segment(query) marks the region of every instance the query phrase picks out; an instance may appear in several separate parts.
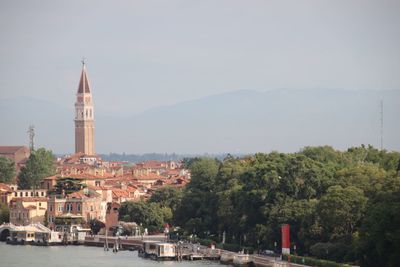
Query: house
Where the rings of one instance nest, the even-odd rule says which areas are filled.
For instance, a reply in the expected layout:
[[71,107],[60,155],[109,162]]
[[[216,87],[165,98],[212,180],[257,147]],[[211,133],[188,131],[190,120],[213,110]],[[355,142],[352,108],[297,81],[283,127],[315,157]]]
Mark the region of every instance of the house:
[[23,189],[19,190],[13,190],[9,196],[8,197],[7,201],[9,204],[11,200],[15,198],[30,198],[28,197],[35,198],[33,197],[42,198],[46,198],[47,196],[47,190],[45,189],[34,189],[36,190],[30,189]]
[[10,202],[10,223],[17,225],[27,225],[33,223],[43,223],[45,219],[45,216],[47,208],[47,201],[48,201],[47,197],[23,197],[19,198],[13,198]]
[[50,227],[54,229],[59,222],[63,222],[63,225],[66,221],[69,223],[79,224],[84,221],[88,222],[93,219],[97,219],[104,222],[106,217],[106,203],[103,199],[102,195],[91,189],[87,188],[74,192],[66,196],[54,195],[50,197],[48,205],[48,217],[47,219]]
[[8,205],[10,197],[13,191],[9,185],[2,183],[0,183],[0,203],[3,203]]

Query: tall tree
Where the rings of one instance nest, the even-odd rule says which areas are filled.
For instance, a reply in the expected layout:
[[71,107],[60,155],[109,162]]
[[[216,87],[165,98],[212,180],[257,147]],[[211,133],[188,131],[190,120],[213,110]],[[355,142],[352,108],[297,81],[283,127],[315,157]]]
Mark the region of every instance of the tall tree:
[[0,182],[3,183],[8,183],[12,182],[14,177],[15,177],[15,166],[13,162],[9,159],[4,157],[0,157]]
[[216,215],[216,202],[217,198],[215,192],[216,191],[215,180],[218,173],[219,164],[216,160],[208,158],[202,158],[196,160],[190,164],[191,180],[185,189],[185,193],[180,206],[177,211],[176,217],[180,222],[182,226],[185,226],[186,230],[192,233],[194,232],[199,234],[217,229],[215,213]]
[[345,188],[338,186],[333,186],[328,189],[327,194],[323,195],[317,205],[317,213],[323,225],[323,227],[326,237],[330,238],[334,235],[341,235],[352,234],[355,230],[356,225],[360,222],[364,211],[367,199],[364,195],[363,191],[353,186],[349,186]]
[[396,266],[400,266],[400,231],[399,227],[400,223],[400,177],[394,177],[387,180],[381,192],[368,201],[365,218],[362,224],[360,235],[360,239],[361,259],[364,266],[388,266],[392,267]]
[[182,190],[171,186],[165,186],[156,190],[152,195],[149,200],[149,202],[156,203],[157,203],[164,207],[168,207],[173,211],[177,210],[176,209],[180,204],[182,197]]
[[43,148],[41,148],[35,151],[32,151],[28,160],[25,167],[22,168],[20,173],[18,177],[18,184],[21,189],[39,188],[41,183],[44,178],[52,175],[55,173],[55,169],[54,158],[52,152]]

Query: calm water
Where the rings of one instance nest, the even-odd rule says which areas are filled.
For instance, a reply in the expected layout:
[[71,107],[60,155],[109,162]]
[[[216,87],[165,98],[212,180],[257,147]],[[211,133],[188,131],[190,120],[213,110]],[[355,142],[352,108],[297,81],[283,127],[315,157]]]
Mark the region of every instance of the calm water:
[[123,251],[116,253],[110,251],[106,252],[100,247],[70,246],[65,247],[61,246],[45,247],[14,245],[8,245],[0,241],[0,267],[55,267],[117,267],[165,267],[169,266],[178,267],[198,267],[202,266],[213,267],[222,267],[215,262],[199,261],[192,262],[188,261],[178,262],[157,262],[150,260],[139,258],[137,252],[127,251]]

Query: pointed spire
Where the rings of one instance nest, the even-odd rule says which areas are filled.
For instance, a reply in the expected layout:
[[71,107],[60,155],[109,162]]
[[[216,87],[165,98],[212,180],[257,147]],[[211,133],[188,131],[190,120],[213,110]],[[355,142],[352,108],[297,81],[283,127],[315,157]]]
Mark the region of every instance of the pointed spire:
[[78,94],[86,93],[90,93],[90,89],[89,82],[87,76],[85,64],[85,59],[83,59],[82,62],[82,70],[79,85],[78,90]]

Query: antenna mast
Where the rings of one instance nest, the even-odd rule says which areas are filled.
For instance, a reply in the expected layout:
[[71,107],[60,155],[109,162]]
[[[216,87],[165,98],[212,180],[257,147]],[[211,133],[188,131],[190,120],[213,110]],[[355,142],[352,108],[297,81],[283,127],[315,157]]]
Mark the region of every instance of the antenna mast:
[[29,146],[31,151],[35,150],[34,149],[34,138],[35,134],[34,129],[34,125],[30,125],[28,129],[29,139]]
[[380,149],[383,150],[383,134],[384,118],[384,111],[383,100],[381,100],[380,103]]

